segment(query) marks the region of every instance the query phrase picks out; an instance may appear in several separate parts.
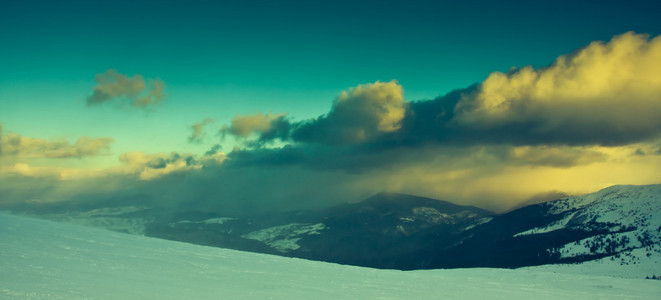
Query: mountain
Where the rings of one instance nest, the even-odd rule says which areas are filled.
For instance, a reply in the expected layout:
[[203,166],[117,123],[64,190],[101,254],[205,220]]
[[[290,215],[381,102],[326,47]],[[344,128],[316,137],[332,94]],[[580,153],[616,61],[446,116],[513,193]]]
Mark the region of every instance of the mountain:
[[424,267],[425,257],[415,257],[413,254],[430,246],[432,241],[441,241],[452,242],[455,235],[469,228],[489,221],[493,213],[476,207],[455,205],[449,202],[407,195],[385,193],[376,195],[358,203],[343,205],[322,213],[323,218],[320,223],[326,228],[318,234],[303,236],[298,243],[301,247],[287,254],[296,257],[347,264],[381,268],[414,269]]
[[647,186],[613,186],[591,194],[575,197],[569,197],[526,207],[495,217],[492,221],[464,234],[459,245],[435,252],[434,260],[430,262],[429,267],[517,267],[546,264],[577,263],[606,258],[623,265],[639,263],[642,254],[647,258],[651,258],[661,268],[661,218],[661,185],[649,185]]
[[455,205],[449,202],[408,195],[381,193],[357,203],[349,203],[318,211],[303,211],[265,215],[253,218],[221,218],[208,215],[190,213],[174,216],[167,224],[155,222],[148,225],[145,233],[150,236],[236,249],[253,251],[346,264],[381,268],[414,269],[423,267],[428,257],[415,257],[411,255],[439,241],[452,241],[458,233],[490,220],[493,213],[476,207]]
[[588,195],[568,197],[527,206],[499,215],[476,207],[455,205],[449,202],[402,194],[380,193],[360,202],[343,204],[323,210],[285,212],[238,218],[211,212],[182,211],[172,214],[152,209],[146,204],[74,210],[48,214],[48,218],[97,226],[120,231],[204,245],[367,267],[408,270],[417,269],[483,267],[513,268],[554,264],[592,263],[603,267],[609,265],[626,267],[631,277],[661,276],[661,185],[643,186],[614,186]]
[[201,246],[74,225],[0,214],[0,236],[2,240],[0,255],[0,298],[7,299],[282,299],[515,299],[619,299],[623,297],[639,299],[656,299],[661,292],[661,287],[656,280],[633,279],[577,274],[554,273],[536,270],[476,269],[426,270],[405,272],[394,270],[379,270]]

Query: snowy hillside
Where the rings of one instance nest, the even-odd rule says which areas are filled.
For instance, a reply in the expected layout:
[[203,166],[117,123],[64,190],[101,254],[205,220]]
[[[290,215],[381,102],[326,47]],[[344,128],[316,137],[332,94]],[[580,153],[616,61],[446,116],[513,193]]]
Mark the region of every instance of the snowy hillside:
[[602,269],[609,265],[614,267],[621,266],[631,266],[612,270],[619,272],[625,269],[632,270],[646,270],[650,276],[661,272],[661,185],[651,185],[647,186],[613,186],[592,194],[576,197],[569,197],[543,204],[548,207],[547,214],[561,216],[559,220],[545,226],[534,228],[517,234],[514,236],[536,235],[561,230],[576,232],[589,232],[594,233],[587,237],[549,249],[550,253],[562,260],[571,262],[597,259],[589,263],[597,269]]
[[403,270],[477,267],[514,268],[565,263],[558,268],[572,272],[642,278],[661,275],[661,185],[613,186],[594,193],[527,206],[499,215],[475,207],[455,205],[449,202],[409,195],[380,193],[360,202],[343,204],[321,210],[272,213],[255,216],[229,216],[219,212],[189,211],[165,212],[150,207],[148,203],[132,204],[133,199],[122,199],[82,205],[64,204],[59,207],[38,208],[24,213],[47,219],[202,245],[374,268]]
[[661,292],[661,285],[657,280],[626,279],[611,277],[541,272],[533,270],[467,269],[412,271],[378,270],[207,247],[118,233],[74,225],[0,214],[0,238],[4,244],[0,251],[0,298],[7,299],[145,299],[149,298],[168,299],[422,299],[528,299],[532,297],[539,299],[655,299]]

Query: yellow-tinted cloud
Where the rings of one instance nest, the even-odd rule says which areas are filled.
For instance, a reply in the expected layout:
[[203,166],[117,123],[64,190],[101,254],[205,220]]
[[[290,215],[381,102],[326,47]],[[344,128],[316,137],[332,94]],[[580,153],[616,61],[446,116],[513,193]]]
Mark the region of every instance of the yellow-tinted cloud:
[[269,112],[265,115],[260,112],[260,113],[254,115],[242,116],[239,114],[232,119],[230,127],[225,129],[228,132],[238,137],[247,138],[254,134],[264,134],[272,131],[275,127],[277,122],[283,120],[287,113],[275,114]]
[[145,180],[151,180],[171,173],[202,169],[203,166],[218,165],[222,163],[227,157],[222,153],[215,153],[205,156],[199,160],[190,154],[171,153],[167,155],[163,153],[153,154],[147,154],[143,152],[131,152],[120,154],[120,160],[123,164],[122,167],[114,169],[115,172],[119,172],[127,174],[137,174],[140,179]]
[[32,178],[48,178],[66,181],[99,178],[118,175],[122,177],[128,176],[128,178],[135,176],[142,180],[152,180],[172,173],[199,170],[205,167],[216,167],[221,165],[228,157],[222,152],[210,152],[200,157],[189,154],[172,153],[168,154],[160,153],[152,154],[136,151],[121,154],[118,159],[122,164],[118,166],[105,169],[88,169],[61,167],[49,165],[44,166],[40,165],[33,165],[23,162],[19,162],[3,165],[0,169],[0,177],[13,176],[20,176]]
[[110,148],[110,144],[115,141],[110,137],[100,138],[80,137],[76,142],[72,144],[63,139],[55,140],[49,140],[26,137],[11,133],[0,136],[0,156],[28,157],[35,158],[39,157],[54,158],[78,157],[99,155],[106,153]]
[[[616,147],[597,147],[570,149],[564,147],[554,148],[518,148],[525,153],[522,158],[498,155],[499,151],[481,147],[463,148],[461,153],[451,149],[433,147],[425,151],[418,151],[419,160],[407,162],[394,169],[387,168],[370,172],[363,176],[354,179],[352,189],[375,192],[387,191],[412,194],[447,200],[457,203],[476,206],[501,212],[540,194],[550,192],[563,192],[576,195],[593,192],[612,185],[623,184],[650,184],[659,183],[661,179],[661,155],[649,155],[645,156],[631,155],[638,145]],[[572,162],[572,159],[564,159],[560,152],[567,150],[585,153],[572,166],[558,165],[557,162]],[[550,152],[559,155],[560,159],[534,155],[538,153],[546,154]]]
[[535,69],[529,66],[507,73],[494,72],[480,85],[477,91],[464,95],[455,110],[455,121],[463,126],[476,128],[523,125],[529,133],[544,136],[565,136],[569,139],[588,139],[592,136],[599,137],[605,134],[612,136],[614,145],[627,140],[658,135],[661,128],[661,47],[661,36],[650,40],[648,36],[630,32],[614,37],[609,43],[595,42],[569,55],[560,56],[550,67]]
[[402,86],[395,81],[385,82],[378,82],[367,84],[363,84],[340,93],[336,99],[330,112],[326,115],[310,121],[296,129],[294,137],[300,141],[320,142],[328,144],[350,144],[367,142],[386,133],[398,130],[401,126],[401,122],[406,113],[407,103],[404,99]]
[[116,100],[127,100],[131,106],[144,108],[156,105],[162,101],[164,97],[163,89],[165,85],[161,79],[150,79],[146,82],[142,75],[137,74],[131,77],[118,73],[116,70],[110,69],[103,73],[97,74],[95,77],[97,84],[92,93],[87,99],[87,105],[95,105]]
[[587,147],[549,146],[522,146],[518,147],[513,147],[509,150],[507,160],[510,164],[519,165],[544,166],[566,168],[581,165],[585,165],[606,160],[608,155],[598,150],[602,147]]
[[5,176],[20,176],[34,178],[52,178],[60,180],[76,180],[96,178],[105,176],[103,171],[96,169],[86,169],[68,168],[48,166],[34,166],[24,163],[16,163],[12,165],[3,166],[3,170],[0,173],[0,177]]
[[[572,54],[560,57],[553,65],[539,69],[527,67],[506,74],[495,72],[479,85],[456,91],[430,101],[406,102],[401,85],[394,81],[360,85],[338,95],[329,112],[317,118],[291,124],[284,114],[237,115],[223,132],[249,141],[266,142],[278,138],[289,145],[234,150],[227,158],[216,145],[202,157],[185,154],[149,154],[141,152],[126,153],[121,156],[122,166],[97,173],[107,177],[88,181],[100,184],[114,179],[124,192],[124,183],[131,182],[134,194],[150,194],[161,200],[166,193],[173,204],[184,199],[195,199],[202,210],[224,205],[229,208],[267,207],[285,210],[323,202],[319,206],[337,201],[360,200],[376,192],[388,191],[415,194],[502,211],[539,194],[558,191],[576,194],[591,192],[615,184],[641,184],[658,183],[661,178],[661,141],[657,138],[661,131],[661,107],[660,38],[626,33],[607,43],[596,42]],[[64,179],[94,176],[90,173],[15,164],[1,172],[30,177],[48,176]],[[126,92],[106,92],[130,97],[136,82],[128,82]],[[193,128],[193,138],[202,133],[203,122]],[[0,188],[12,189],[12,184],[0,181]],[[187,174],[186,180],[180,180],[179,174]],[[75,189],[62,194],[75,195]]]
[[403,94],[403,88],[396,81],[392,81],[384,83],[378,81],[371,84],[364,84],[343,92],[337,97],[333,113],[336,118],[350,123],[354,120],[364,120],[369,123],[371,131],[386,132],[391,132],[400,128],[400,123],[404,116],[405,112],[405,108]]

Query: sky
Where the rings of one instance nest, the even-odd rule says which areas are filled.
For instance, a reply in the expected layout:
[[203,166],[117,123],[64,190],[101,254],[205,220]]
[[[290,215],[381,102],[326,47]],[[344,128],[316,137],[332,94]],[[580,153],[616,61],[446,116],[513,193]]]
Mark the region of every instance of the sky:
[[661,183],[661,38],[660,3],[649,1],[326,1],[1,1],[0,14],[0,206],[106,199],[145,199],[175,209],[204,209],[231,213],[320,207],[364,198],[383,191],[420,195],[503,212],[527,200],[592,192],[614,184]]

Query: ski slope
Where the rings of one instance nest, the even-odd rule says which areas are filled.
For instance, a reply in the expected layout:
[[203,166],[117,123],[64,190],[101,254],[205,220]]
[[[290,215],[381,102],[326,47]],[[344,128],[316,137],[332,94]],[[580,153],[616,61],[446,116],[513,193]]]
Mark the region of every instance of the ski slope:
[[0,298],[6,299],[440,299],[656,299],[661,293],[661,282],[656,280],[634,279],[578,274],[553,273],[535,270],[473,269],[411,271],[380,270],[214,248],[119,233],[81,226],[0,214]]

